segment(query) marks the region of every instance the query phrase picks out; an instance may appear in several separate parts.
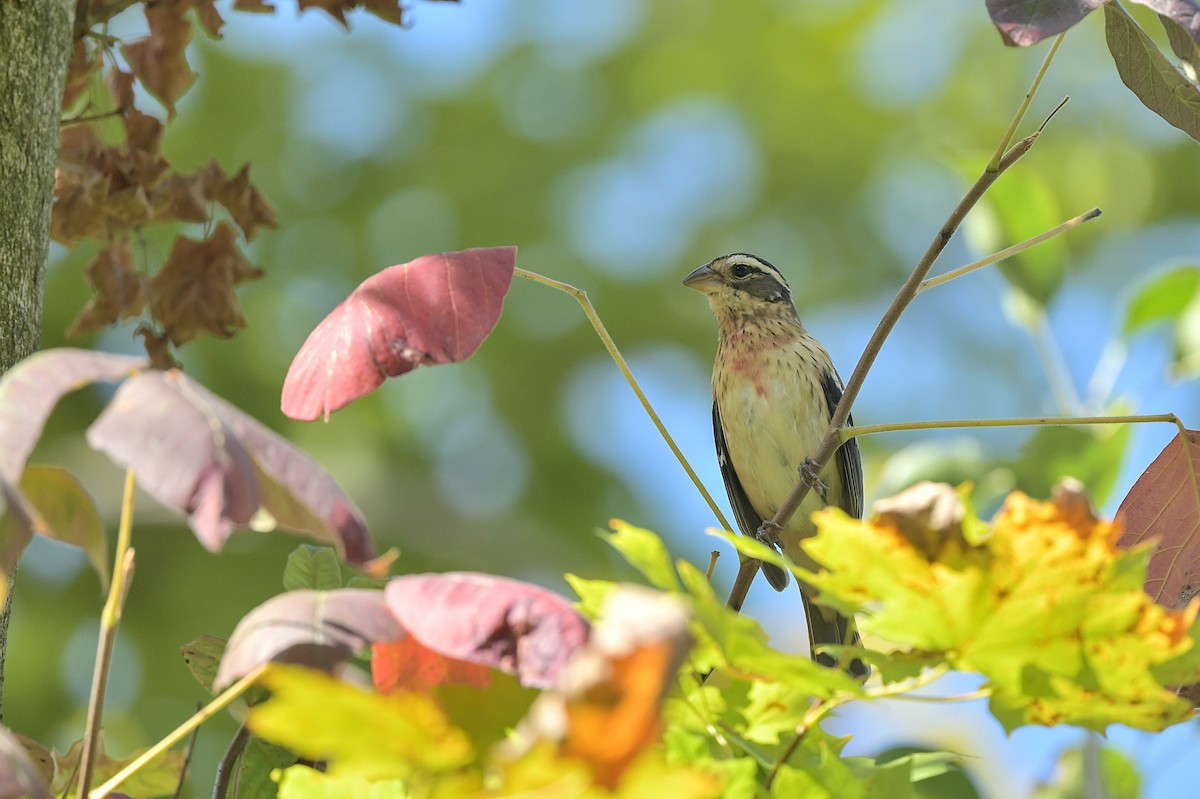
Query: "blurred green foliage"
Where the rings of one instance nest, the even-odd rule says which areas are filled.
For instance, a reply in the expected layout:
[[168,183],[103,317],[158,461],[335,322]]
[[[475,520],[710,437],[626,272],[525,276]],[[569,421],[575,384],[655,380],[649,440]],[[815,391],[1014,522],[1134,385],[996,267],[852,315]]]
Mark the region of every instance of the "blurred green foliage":
[[[189,53],[200,76],[167,131],[165,154],[182,169],[216,158],[231,172],[247,161],[281,221],[249,248],[267,278],[240,290],[250,327],[232,341],[200,340],[181,352],[187,372],[316,456],[363,506],[380,549],[399,546],[402,571],[463,569],[516,575],[561,588],[563,572],[620,580],[631,574],[590,531],[617,515],[664,531],[676,555],[704,565],[714,542],[700,531],[714,522],[622,385],[572,300],[527,282],[515,282],[499,327],[470,363],[409,374],[322,424],[291,423],[278,414],[279,391],[290,359],[310,329],[361,280],[381,268],[433,251],[516,243],[521,265],[586,289],[665,419],[711,489],[720,485],[711,451],[706,383],[716,332],[703,302],[677,284],[689,270],[721,253],[746,249],[770,259],[788,274],[802,316],[848,374],[883,307],[964,189],[963,163],[982,169],[1046,50],[1004,50],[980,3],[900,0],[740,3],[624,0],[588,6],[548,0],[536,4],[419,4],[406,31],[355,14],[348,34],[321,14],[230,15],[224,42],[198,39]],[[1099,205],[1105,216],[1014,266],[1044,310],[1062,362],[1049,366],[1001,308],[1007,282],[990,269],[921,296],[884,350],[854,413],[861,423],[1102,409],[1124,396],[1139,410],[1191,412],[1197,392],[1164,380],[1172,344],[1165,326],[1112,349],[1125,318],[1125,287],[1159,265],[1194,254],[1200,238],[1194,203],[1200,172],[1195,144],[1148,112],[1119,84],[1096,19],[1069,34],[1035,103],[1025,131],[1071,94],[1009,188],[1009,205],[970,223],[935,270],[952,268],[1026,234],[1024,190],[1065,218]],[[244,534],[215,558],[143,495],[133,536],[139,562],[122,630],[106,718],[108,749],[117,753],[155,740],[189,714],[202,697],[177,654],[179,645],[204,633],[227,636],[241,615],[278,591],[292,537]],[[6,684],[6,724],[65,749],[81,727],[100,599],[95,576],[73,551],[40,543],[19,572]],[[947,480],[989,479],[996,496],[1013,485],[1044,494],[1047,462],[1071,472],[1077,452],[1109,509],[1171,432],[1136,432],[1120,472],[1107,458],[1126,437],[1007,431],[864,439],[869,497],[911,471],[888,460],[892,449],[926,445],[928,468]],[[93,390],[70,399],[54,417],[35,461],[67,464],[97,498],[112,530],[120,475],[87,449],[81,434],[103,399]],[[54,250],[46,285],[44,346],[55,346],[88,296],[81,270],[95,249]],[[224,717],[202,730],[194,762],[201,791],[236,724]],[[796,598],[770,605],[747,604],[786,647],[803,637],[788,620]],[[134,352],[131,325],[71,344]],[[1077,385],[1080,408],[1056,409],[1048,384],[1065,378]],[[166,256],[166,239],[152,234],[139,254],[151,270]],[[135,33],[145,25],[133,9],[112,32]],[[715,579],[727,585],[733,559],[726,550]]]

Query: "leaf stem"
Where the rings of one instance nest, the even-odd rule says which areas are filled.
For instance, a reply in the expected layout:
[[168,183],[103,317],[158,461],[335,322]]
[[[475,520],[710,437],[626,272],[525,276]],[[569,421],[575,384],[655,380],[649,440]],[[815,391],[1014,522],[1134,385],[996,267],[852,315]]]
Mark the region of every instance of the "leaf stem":
[[172,732],[132,761],[106,782],[88,794],[88,799],[102,799],[107,796],[139,770],[186,737],[194,730],[229,705],[255,683],[271,664],[263,664],[244,676],[224,691]]
[[1100,216],[1102,212],[1098,207],[1072,218],[1051,229],[1017,244],[994,253],[984,258],[921,282],[918,288],[919,293],[967,274],[985,266],[1004,260]]
[[105,691],[114,647],[123,607],[134,568],[134,550],[130,547],[135,479],[134,471],[130,468],[126,472],[114,564],[113,578],[102,614],[98,644],[78,777],[77,796],[86,796],[93,776],[99,742]]
[[638,398],[654,425],[702,496],[723,528],[727,530],[734,530],[669,433],[642,390],[588,297],[586,292],[571,285],[517,267],[513,272],[518,276],[529,279],[568,294],[578,301],[589,321],[615,363]]
[[1180,426],[1181,422],[1173,412],[1163,414],[1074,417],[1022,417],[998,419],[973,419],[922,421],[855,426],[841,429],[839,437],[842,442],[854,438],[880,433],[919,430],[1030,426],[1062,426],[1149,423],[1170,423]]

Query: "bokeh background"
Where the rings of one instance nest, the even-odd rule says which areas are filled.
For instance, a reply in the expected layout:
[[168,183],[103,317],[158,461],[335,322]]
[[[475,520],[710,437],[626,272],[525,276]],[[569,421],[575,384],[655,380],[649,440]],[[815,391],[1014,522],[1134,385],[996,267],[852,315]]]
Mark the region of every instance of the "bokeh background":
[[[720,254],[746,250],[770,259],[788,275],[802,316],[847,375],[892,295],[997,143],[1048,49],[1003,49],[980,0],[808,0],[800,2],[685,0],[472,0],[413,5],[407,31],[355,12],[348,33],[329,17],[281,2],[274,17],[230,13],[222,42],[198,36],[188,54],[200,76],[166,133],[166,157],[183,170],[217,158],[230,172],[246,161],[281,220],[249,247],[267,277],[240,290],[250,327],[232,341],[199,341],[181,353],[187,371],[321,460],[365,510],[379,548],[399,547],[401,571],[476,570],[512,575],[566,591],[563,573],[621,579],[634,577],[595,533],[615,516],[660,531],[678,557],[707,564],[715,521],[641,410],[573,299],[517,279],[496,332],[469,363],[416,371],[320,424],[290,423],[277,409],[288,362],[313,326],[365,276],[428,252],[518,244],[519,265],[586,289],[658,411],[712,492],[723,494],[711,443],[708,378],[716,331],[703,298],[678,284],[686,272]],[[854,412],[860,422],[1173,410],[1196,427],[1198,390],[1174,355],[1199,331],[1166,327],[1123,337],[1125,305],[1141,283],[1200,254],[1200,148],[1140,105],[1115,76],[1097,14],[1069,33],[1023,128],[1028,133],[1067,95],[1072,96],[1036,148],[971,218],[934,271],[955,267],[1098,205],[1104,216],[1020,262],[1022,292],[993,267],[920,296],[886,345]],[[203,633],[227,636],[242,615],[279,590],[285,556],[300,540],[280,534],[237,536],[218,557],[203,551],[181,522],[141,496],[134,539],[139,558],[106,706],[106,743],[117,754],[151,743],[188,716],[203,697],[178,656],[179,645]],[[868,499],[885,496],[920,478],[975,481],[983,511],[1014,487],[1043,496],[1064,473],[1083,478],[1106,514],[1174,433],[1170,426],[900,433],[863,439]],[[37,540],[19,571],[5,689],[6,724],[65,749],[81,730],[101,601],[97,580],[74,550]],[[983,797],[1023,797],[1052,776],[1060,752],[1083,741],[1081,731],[1023,730],[1007,739],[980,706],[908,703],[849,708],[829,727],[854,736],[848,751],[870,755],[905,743],[960,750]],[[95,389],[70,397],[54,416],[35,459],[69,465],[113,521],[121,476],[81,438],[105,395]],[[1185,796],[1200,776],[1200,729],[1193,722],[1155,736],[1114,729],[1108,740],[1140,765],[1145,797]],[[88,296],[81,269],[95,250],[54,248],[48,275],[45,342],[136,353],[130,326],[68,343],[63,333]],[[746,607],[785,649],[804,648],[798,598],[756,586]],[[196,748],[194,788],[203,796],[235,723],[224,717],[203,728]],[[119,19],[114,33],[135,36],[146,27],[136,12]],[[724,549],[715,579],[727,586],[737,559]],[[167,253],[154,236],[144,246],[150,269]],[[974,687],[965,675],[938,687],[951,693]]]

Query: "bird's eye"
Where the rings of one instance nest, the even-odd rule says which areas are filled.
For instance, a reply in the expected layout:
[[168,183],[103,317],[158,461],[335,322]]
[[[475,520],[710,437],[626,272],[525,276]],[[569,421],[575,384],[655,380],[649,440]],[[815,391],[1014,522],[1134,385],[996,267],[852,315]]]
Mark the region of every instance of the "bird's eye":
[[743,264],[736,264],[731,268],[730,272],[732,276],[739,279],[743,279],[750,276],[754,271],[753,267]]

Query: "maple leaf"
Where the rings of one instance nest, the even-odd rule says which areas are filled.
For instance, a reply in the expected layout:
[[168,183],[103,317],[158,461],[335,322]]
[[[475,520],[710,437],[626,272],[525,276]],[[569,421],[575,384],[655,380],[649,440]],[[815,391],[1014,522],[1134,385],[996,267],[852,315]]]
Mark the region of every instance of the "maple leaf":
[[147,4],[144,11],[151,35],[122,46],[121,51],[132,71],[152,95],[162,103],[172,118],[175,113],[175,103],[193,83],[195,77],[186,60],[185,49],[191,37],[191,23],[184,15],[185,7],[181,4]]
[[133,85],[135,76],[114,66],[109,72],[106,78],[106,85],[118,110],[131,109],[134,105],[134,94]]
[[274,5],[263,0],[235,0],[233,7],[236,10],[251,13],[274,13],[276,9]]
[[100,329],[108,325],[140,314],[145,306],[148,288],[147,277],[136,270],[133,256],[128,239],[120,239],[100,251],[87,267],[85,274],[95,293],[68,329],[68,335],[73,336]]
[[1170,608],[1185,607],[1200,590],[1200,432],[1188,430],[1185,443],[1181,434],[1174,437],[1133,485],[1117,512],[1127,529],[1119,543],[1123,548],[1154,540],[1158,543],[1150,560],[1145,588],[1156,601]]
[[205,332],[226,339],[247,324],[234,290],[237,284],[262,276],[262,271],[254,266],[240,253],[233,228],[221,222],[207,239],[198,241],[183,236],[177,237],[168,258],[150,283],[150,306],[153,317],[163,328],[173,343],[178,346]]
[[398,691],[426,691],[442,685],[467,685],[486,689],[492,682],[492,672],[487,666],[449,657],[425,646],[412,636],[406,636],[397,641],[376,643],[372,645],[371,671],[375,689],[384,695]]
[[358,0],[299,0],[299,8],[302,12],[310,8],[319,8],[327,13],[348,29],[350,29],[344,13],[353,10],[358,4]]
[[[249,179],[249,164],[245,164],[234,177],[224,182],[215,192],[212,197],[228,210],[248,241],[253,240],[260,226],[277,228],[277,221],[274,211],[262,195]],[[215,178],[217,174],[209,171],[208,178]]]
[[1023,723],[1072,723],[1098,730],[1117,722],[1144,729],[1159,729],[1188,717],[1190,705],[1161,684],[1155,674],[1189,656],[1193,643],[1191,631],[1200,603],[1178,611],[1157,606],[1141,588],[1150,551],[1146,546],[1125,552],[1115,547],[1121,524],[1095,518],[1080,488],[1062,487],[1051,502],[1035,501],[1020,493],[1011,494],[987,532],[965,509],[949,514],[931,512],[932,505],[955,495],[948,485],[933,491],[924,486],[924,503],[898,503],[907,520],[900,524],[894,511],[862,522],[830,508],[812,515],[820,531],[804,548],[829,570],[803,576],[821,591],[822,601],[844,612],[859,612],[862,629],[909,650],[903,657],[947,662],[952,668],[980,673],[987,679],[992,712],[1009,730]]
[[89,48],[88,43],[83,38],[76,40],[72,50],[61,106],[63,110],[70,109],[90,86],[92,78],[102,67],[103,55],[101,47]]
[[221,29],[225,22],[215,7],[214,0],[191,0],[197,19],[201,26],[210,37],[218,40],[222,38]]

